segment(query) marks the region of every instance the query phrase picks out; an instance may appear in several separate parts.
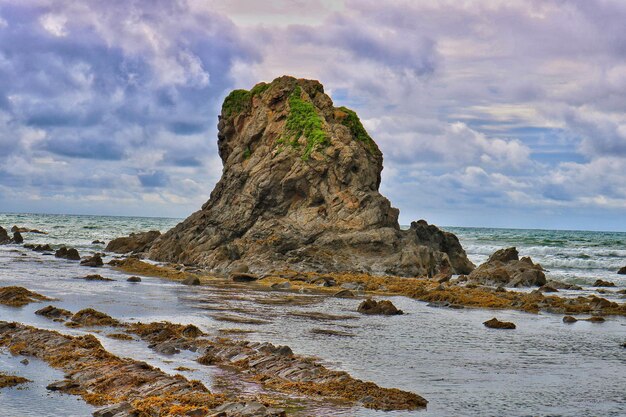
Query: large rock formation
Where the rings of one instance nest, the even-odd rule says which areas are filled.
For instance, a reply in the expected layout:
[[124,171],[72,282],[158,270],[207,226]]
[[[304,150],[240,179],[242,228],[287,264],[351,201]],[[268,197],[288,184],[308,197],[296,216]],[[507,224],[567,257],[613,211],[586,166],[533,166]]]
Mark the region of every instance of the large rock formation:
[[235,90],[225,99],[218,125],[218,149],[224,166],[222,177],[201,209],[155,241],[148,254],[152,259],[205,266],[217,272],[225,272],[246,267],[255,272],[286,268],[329,272],[338,271],[356,271],[407,276],[423,276],[443,272],[469,273],[475,267],[467,258],[456,236],[429,225],[425,221],[414,222],[409,230],[400,230],[397,211],[379,191],[383,161],[382,153],[363,127],[356,113],[344,107],[335,107],[319,82],[283,76],[269,84],[259,83],[251,91]]
[[[528,257],[519,258],[519,253],[515,247],[497,250],[487,261],[470,273],[468,281],[487,285],[517,287],[529,287],[536,286],[540,287],[546,284],[547,281],[541,265],[535,263]],[[553,282],[558,285],[562,283]]]

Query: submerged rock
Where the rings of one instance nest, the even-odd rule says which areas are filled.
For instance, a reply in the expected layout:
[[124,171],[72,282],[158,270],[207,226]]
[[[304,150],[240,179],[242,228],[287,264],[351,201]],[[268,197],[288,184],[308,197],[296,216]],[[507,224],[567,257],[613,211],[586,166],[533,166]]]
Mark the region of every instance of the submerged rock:
[[222,177],[201,209],[156,240],[149,252],[149,257],[156,260],[204,266],[215,272],[229,273],[243,263],[254,273],[283,269],[322,272],[352,271],[405,276],[427,276],[441,272],[468,273],[474,268],[455,236],[423,221],[413,222],[409,230],[400,230],[397,211],[379,191],[383,158],[378,146],[367,133],[355,113],[344,107],[336,108],[319,82],[284,76],[266,84],[259,84],[250,91],[235,90],[224,101],[218,127],[218,149],[224,166]]
[[25,244],[24,247],[33,251],[40,252],[52,252],[53,248],[48,244],[43,244],[45,245],[40,244],[36,245],[32,244]]
[[597,279],[599,280],[596,280],[593,286],[598,287],[615,287],[615,285],[614,283],[609,281],[605,281],[601,279]]
[[574,323],[578,321],[579,320],[572,316],[564,316],[563,318],[563,322],[569,324]]
[[114,281],[113,279],[102,277],[101,275],[97,274],[93,274],[82,277],[76,277],[73,279],[82,279],[88,281]]
[[230,279],[235,282],[251,282],[256,281],[260,278],[258,276],[254,274],[244,273],[234,273],[230,275]]
[[132,276],[127,279],[127,282],[136,283],[138,283],[142,281],[140,277],[134,276]]
[[519,258],[517,249],[513,247],[496,251],[488,260],[469,274],[469,281],[486,285],[518,287],[542,286],[546,284],[546,278],[541,265],[533,263],[529,257]]
[[68,318],[72,316],[71,312],[67,310],[50,305],[36,311],[35,312],[36,315],[40,315],[49,318],[57,319],[60,318]]
[[563,282],[554,280],[550,280],[546,282],[545,286],[548,286],[555,289],[561,290],[582,290],[582,287],[577,285]]
[[94,255],[81,261],[80,265],[84,266],[93,267],[100,267],[104,264],[100,254],[94,254]]
[[60,258],[71,260],[81,260],[80,255],[78,251],[74,248],[70,248],[62,247],[55,252],[55,257]]
[[396,308],[390,300],[384,300],[378,301],[371,299],[364,300],[359,306],[357,310],[359,313],[371,315],[399,315],[403,314],[403,311]]
[[14,286],[9,286],[7,287],[0,287],[0,304],[15,307],[21,307],[30,303],[35,302],[43,301],[51,299],[40,294],[27,290],[26,288]]
[[127,253],[131,252],[136,253],[140,253],[148,251],[153,243],[161,234],[159,231],[147,231],[149,232],[132,233],[126,237],[122,237],[111,240],[104,250],[117,253]]
[[501,321],[494,317],[494,318],[491,319],[483,323],[485,327],[496,329],[516,329],[516,325],[514,323],[510,322]]
[[12,375],[7,375],[0,371],[0,389],[4,388],[8,388],[23,384],[31,381],[28,379],[23,377]]

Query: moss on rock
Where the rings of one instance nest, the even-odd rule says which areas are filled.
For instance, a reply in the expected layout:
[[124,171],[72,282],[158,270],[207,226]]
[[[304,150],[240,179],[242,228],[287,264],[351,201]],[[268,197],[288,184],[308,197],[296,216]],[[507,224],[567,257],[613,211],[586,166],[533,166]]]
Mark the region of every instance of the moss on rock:
[[235,114],[239,114],[250,109],[251,105],[251,101],[252,95],[250,91],[242,89],[237,89],[239,90],[234,90],[226,97],[222,106],[222,115],[225,117],[229,117]]
[[375,142],[367,132],[356,113],[352,110],[344,106],[338,108],[337,116],[338,116],[342,124],[348,128],[355,139],[366,144],[368,151],[372,154],[380,152]]
[[301,158],[306,161],[314,151],[329,144],[329,138],[327,134],[323,129],[322,119],[316,110],[315,106],[310,102],[302,98],[302,90],[298,85],[291,94],[289,98],[289,106],[290,110],[287,119],[285,127],[285,135],[286,140],[292,147],[296,148],[300,147],[299,139],[303,136],[306,140],[305,148]]

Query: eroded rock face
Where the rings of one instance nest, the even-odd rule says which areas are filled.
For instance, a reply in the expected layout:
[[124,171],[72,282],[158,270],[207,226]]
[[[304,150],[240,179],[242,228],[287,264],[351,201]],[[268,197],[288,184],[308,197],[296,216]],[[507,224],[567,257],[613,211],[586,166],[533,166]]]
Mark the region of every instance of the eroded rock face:
[[455,236],[418,221],[407,231],[400,230],[397,211],[379,191],[383,159],[380,150],[365,130],[355,113],[344,107],[336,108],[318,81],[281,77],[268,84],[260,83],[250,91],[236,90],[226,98],[219,121],[218,148],[224,167],[222,177],[201,209],[155,241],[149,253],[150,257],[157,260],[200,265],[225,274],[245,265],[254,273],[285,268],[325,272],[352,271],[409,276],[421,276],[444,272],[469,273],[473,268]]

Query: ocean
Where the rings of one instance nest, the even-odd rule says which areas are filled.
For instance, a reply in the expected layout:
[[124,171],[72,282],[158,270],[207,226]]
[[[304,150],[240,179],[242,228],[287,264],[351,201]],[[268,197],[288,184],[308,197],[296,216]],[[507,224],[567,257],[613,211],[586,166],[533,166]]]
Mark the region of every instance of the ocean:
[[[459,238],[470,259],[477,265],[487,260],[490,255],[498,249],[512,246],[516,246],[521,256],[529,256],[547,270],[546,274],[550,278],[580,285],[591,285],[598,279],[609,280],[620,286],[626,286],[626,275],[617,275],[617,270],[626,265],[626,232],[573,231],[553,230],[452,227],[440,227],[456,234]],[[25,243],[49,243],[53,245],[67,244],[76,247],[80,250],[91,250],[102,249],[102,246],[90,244],[95,240],[107,241],[132,232],[151,230],[167,231],[183,219],[170,218],[126,217],[77,215],[13,214],[0,214],[0,225],[8,229],[14,225],[47,231],[48,235],[25,234]]]
[[[562,315],[504,310],[432,308],[425,303],[404,297],[386,297],[406,313],[392,318],[354,314],[359,300],[298,294],[311,299],[310,304],[275,306],[267,301],[277,293],[225,285],[190,287],[164,279],[144,277],[139,285],[126,282],[127,274],[105,267],[96,271],[114,281],[95,282],[73,279],[94,272],[91,268],[13,245],[0,245],[0,286],[18,285],[56,299],[54,305],[74,312],[89,306],[124,321],[192,323],[214,336],[222,329],[247,329],[246,339],[290,346],[295,353],[315,357],[333,369],[344,370],[357,378],[418,393],[429,401],[428,409],[415,412],[383,412],[322,402],[307,404],[307,414],[297,413],[294,417],[311,415],[345,417],[480,416],[626,416],[626,348],[626,317],[608,317],[605,323],[578,322],[572,325],[562,323]],[[462,228],[445,227],[458,235],[471,260],[478,265],[497,249],[515,245],[523,256],[530,256],[546,268],[549,277],[588,286],[599,277],[625,287],[624,276],[616,274],[618,267],[626,265],[626,233]],[[24,234],[25,243],[66,244],[77,248],[84,255],[102,250],[104,245],[91,243],[96,240],[106,241],[133,232],[153,229],[166,231],[181,219],[23,214],[0,214],[0,225],[9,229],[14,225],[42,230],[49,234]],[[46,391],[46,384],[63,378],[60,372],[33,358],[28,366],[21,365],[20,359],[0,350],[0,371],[21,375],[33,380],[22,389],[0,389],[0,415],[10,417],[50,416],[51,417],[89,416],[94,408],[72,396]],[[153,352],[142,340],[129,342],[112,339],[103,334],[94,334],[111,353],[144,361],[169,372],[197,379],[214,391],[233,386],[238,391],[254,394],[256,388],[221,368],[199,366],[189,351],[170,357]],[[71,334],[85,334],[86,329],[71,329],[33,313],[46,304],[35,303],[19,308],[0,306],[0,320],[14,321]],[[515,332],[486,329],[482,323],[494,316],[517,325]],[[223,311],[237,317],[257,319],[263,324],[230,323],[219,319]],[[300,313],[333,313],[350,319],[321,321]],[[596,291],[589,286],[582,291],[560,291],[561,296],[589,295]],[[349,338],[314,333],[318,329],[351,333]],[[181,365],[192,369],[186,372],[174,369]]]

